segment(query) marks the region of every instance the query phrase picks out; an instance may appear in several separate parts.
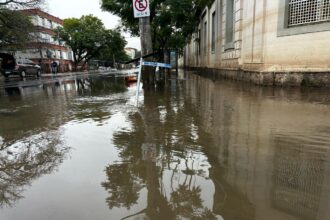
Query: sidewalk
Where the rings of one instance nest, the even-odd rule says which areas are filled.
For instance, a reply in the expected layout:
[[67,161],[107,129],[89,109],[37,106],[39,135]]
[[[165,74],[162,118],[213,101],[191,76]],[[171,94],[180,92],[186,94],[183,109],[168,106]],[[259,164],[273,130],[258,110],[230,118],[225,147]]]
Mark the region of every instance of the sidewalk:
[[[98,74],[107,74],[124,75],[131,74],[132,70],[119,70],[115,71],[103,70],[84,70],[86,71],[70,72],[62,72],[55,74],[57,75],[50,73],[43,73],[41,74],[41,78],[56,77],[75,76],[79,75]],[[0,79],[1,81],[5,79],[5,78],[0,72]],[[15,76],[13,77],[20,78],[20,76],[18,75],[13,75]],[[27,76],[28,79],[31,76]]]
[[[58,73],[55,75],[51,73],[43,73],[41,74],[41,78],[46,77],[52,77],[56,76],[56,77],[73,76],[87,74],[89,74],[104,73],[108,71],[102,71],[94,70],[92,71],[86,71],[70,72],[62,72]],[[6,79],[5,78],[0,72],[0,80]],[[15,75],[15,77],[20,77],[19,75]],[[29,77],[28,75],[27,77]]]

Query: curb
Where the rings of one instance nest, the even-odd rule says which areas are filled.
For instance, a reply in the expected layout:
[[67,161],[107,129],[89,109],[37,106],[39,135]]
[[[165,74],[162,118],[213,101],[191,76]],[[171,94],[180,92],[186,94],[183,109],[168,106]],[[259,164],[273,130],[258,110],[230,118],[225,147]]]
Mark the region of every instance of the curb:
[[[57,77],[74,76],[88,74],[94,74],[111,73],[119,73],[117,72],[101,71],[84,71],[80,72],[70,72],[58,73],[55,75],[51,73],[43,73],[41,74],[41,78]],[[1,73],[0,76],[0,80],[4,80],[5,78]]]

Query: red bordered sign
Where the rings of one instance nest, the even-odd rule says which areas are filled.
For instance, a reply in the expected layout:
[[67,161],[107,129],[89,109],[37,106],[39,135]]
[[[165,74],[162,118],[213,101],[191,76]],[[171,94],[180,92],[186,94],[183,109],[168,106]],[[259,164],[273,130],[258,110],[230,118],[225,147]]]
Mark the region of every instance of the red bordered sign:
[[142,17],[146,17],[150,16],[149,1],[150,0],[133,0],[134,17],[137,18]]

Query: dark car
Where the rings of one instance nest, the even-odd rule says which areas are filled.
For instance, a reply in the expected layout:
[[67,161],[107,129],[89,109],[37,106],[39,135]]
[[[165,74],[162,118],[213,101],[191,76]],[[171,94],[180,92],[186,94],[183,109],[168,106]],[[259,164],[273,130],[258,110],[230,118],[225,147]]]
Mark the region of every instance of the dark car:
[[8,77],[15,69],[16,63],[15,59],[12,55],[4,53],[0,53],[0,70],[2,74],[6,77]]
[[5,77],[7,77],[13,74],[18,75],[19,75],[24,78],[28,75],[33,75],[39,77],[40,77],[41,73],[41,66],[37,65],[32,61],[28,59],[19,59],[15,60],[15,59],[12,55],[3,53],[0,53],[0,57],[1,67],[0,69],[2,73]]

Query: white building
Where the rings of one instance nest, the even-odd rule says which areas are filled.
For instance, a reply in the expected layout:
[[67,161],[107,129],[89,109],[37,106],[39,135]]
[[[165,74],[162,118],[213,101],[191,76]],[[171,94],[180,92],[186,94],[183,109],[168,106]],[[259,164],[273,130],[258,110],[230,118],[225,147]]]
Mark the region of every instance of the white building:
[[134,59],[137,53],[137,49],[128,47],[126,48],[124,48],[125,53],[132,59]]
[[31,17],[32,21],[35,26],[36,30],[35,34],[35,41],[31,42],[26,45],[24,50],[18,51],[14,54],[16,58],[27,58],[32,60],[42,65],[44,72],[50,72],[50,63],[55,60],[59,63],[59,67],[61,72],[71,71],[73,57],[71,49],[53,38],[55,35],[54,29],[58,27],[63,25],[63,21],[59,18],[42,11],[39,9],[28,9],[22,11]]
[[183,62],[186,67],[203,68],[215,70],[221,75],[225,77],[241,80],[251,81],[257,84],[276,85],[330,85],[330,32],[330,2],[326,0],[274,0],[270,1],[264,0],[215,0],[211,7],[207,7],[200,16],[198,31],[193,37],[191,41],[185,48],[185,57]]

